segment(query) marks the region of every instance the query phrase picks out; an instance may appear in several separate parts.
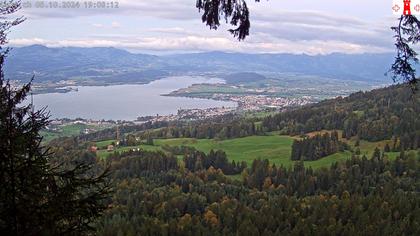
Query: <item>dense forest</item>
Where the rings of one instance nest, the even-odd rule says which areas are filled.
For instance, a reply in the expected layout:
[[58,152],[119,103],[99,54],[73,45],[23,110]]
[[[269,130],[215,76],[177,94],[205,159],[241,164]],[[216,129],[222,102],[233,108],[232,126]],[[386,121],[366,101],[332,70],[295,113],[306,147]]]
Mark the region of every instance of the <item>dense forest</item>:
[[335,131],[331,133],[326,133],[322,135],[318,134],[313,137],[306,137],[301,140],[294,140],[292,147],[291,159],[297,161],[297,160],[310,161],[317,160],[324,157],[334,154],[340,151],[344,151],[347,147],[347,145],[339,140],[338,133],[339,132]]
[[196,123],[173,126],[164,127],[153,131],[149,131],[143,132],[140,136],[143,138],[150,136],[154,138],[186,138],[209,139],[217,138],[218,139],[229,139],[254,135],[259,134],[263,134],[262,130],[255,126],[254,122],[250,120],[238,118],[239,119],[227,120],[212,120],[197,122]]
[[349,138],[355,136],[368,141],[377,141],[390,139],[397,136],[401,141],[402,149],[417,149],[420,145],[420,93],[412,93],[412,88],[406,85],[397,85],[386,88],[379,89],[368,92],[359,92],[351,95],[345,98],[339,98],[322,102],[302,108],[268,117],[264,119],[262,124],[264,131],[270,131],[279,130],[285,134],[304,134],[310,132],[324,130],[343,130],[343,138]]
[[[239,132],[243,136],[255,134],[255,126],[248,122],[239,124],[234,124],[241,120],[237,114],[225,114],[225,115],[218,117],[196,121],[185,121],[181,120],[177,121],[171,121],[147,122],[137,125],[124,125],[118,126],[119,130],[122,134],[129,133],[139,133],[141,138],[146,139],[150,137],[156,138],[160,137],[169,138],[188,137],[207,138],[215,138],[219,136],[223,138],[231,138],[239,136]],[[97,132],[81,135],[77,137],[80,141],[96,141],[107,140],[116,138],[116,128],[109,128]],[[241,132],[241,128],[246,129]]]
[[314,235],[418,235],[420,227],[420,151],[402,152],[396,160],[389,160],[384,152],[376,149],[372,156],[354,156],[347,161],[333,164],[328,168],[313,169],[307,168],[299,161],[292,167],[274,166],[267,160],[255,160],[248,168],[244,167],[240,178],[236,180],[226,176],[224,172],[230,165],[222,151],[213,151],[209,153],[202,153],[190,148],[180,148],[177,154],[184,153],[184,161],[180,163],[175,156],[163,152],[133,151],[112,154],[109,158],[95,161],[94,155],[86,149],[86,143],[78,143],[77,139],[69,139],[54,148],[55,156],[75,156],[95,162],[99,170],[104,166],[110,166],[114,194],[107,200],[109,208],[96,224],[98,235]]
[[[337,163],[328,168],[316,170],[306,169],[301,162],[297,162],[293,168],[277,167],[272,165],[266,160],[255,160],[250,168],[245,170],[242,175],[243,182],[227,178],[222,170],[212,167],[191,171],[186,167],[174,165],[174,158],[161,154],[142,152],[111,159],[115,189],[113,197],[109,200],[112,206],[98,223],[98,235],[291,235],[379,235],[418,235],[420,227],[420,181],[420,153],[410,152],[391,162],[383,157],[375,158],[355,157],[343,163]],[[150,157],[157,158],[156,166]]]
[[211,167],[222,170],[225,175],[231,175],[240,174],[247,166],[245,162],[237,163],[236,164],[234,160],[230,163],[224,151],[220,150],[216,151],[212,150],[207,155],[203,152],[197,151],[186,153],[183,160],[186,168],[191,171],[196,171],[209,169]]

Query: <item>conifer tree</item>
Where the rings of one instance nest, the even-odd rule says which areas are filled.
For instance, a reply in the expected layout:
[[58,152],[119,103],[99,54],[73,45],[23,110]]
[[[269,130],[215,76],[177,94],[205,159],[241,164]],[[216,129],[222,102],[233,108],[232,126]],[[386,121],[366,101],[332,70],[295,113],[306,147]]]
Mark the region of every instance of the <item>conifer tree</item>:
[[380,160],[381,158],[381,153],[379,148],[377,147],[376,147],[372,156],[372,159],[375,160]]
[[391,151],[391,149],[388,143],[387,142],[384,148],[384,152],[386,152],[386,153]]
[[[109,193],[109,186],[106,178],[108,171],[98,174],[92,171],[93,163],[75,162],[68,164],[52,164],[50,159],[51,153],[48,148],[42,147],[42,137],[39,132],[49,124],[49,115],[45,109],[35,110],[33,104],[28,104],[28,96],[31,90],[32,80],[28,83],[19,88],[13,86],[9,80],[5,79],[4,70],[4,63],[9,50],[3,47],[7,41],[6,36],[10,28],[22,22],[24,18],[8,21],[3,19],[0,24],[0,141],[0,235],[48,235],[85,234],[91,229],[94,221],[106,207],[103,201]],[[4,16],[16,12],[20,6],[20,2],[6,1],[0,9],[0,14]]]

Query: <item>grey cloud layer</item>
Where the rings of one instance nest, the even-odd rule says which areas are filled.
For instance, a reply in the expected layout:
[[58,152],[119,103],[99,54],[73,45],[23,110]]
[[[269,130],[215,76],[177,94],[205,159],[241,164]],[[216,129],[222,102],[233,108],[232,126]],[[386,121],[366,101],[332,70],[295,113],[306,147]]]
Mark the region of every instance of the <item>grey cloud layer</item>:
[[271,14],[257,12],[254,18],[253,31],[267,34],[277,38],[285,39],[293,41],[308,40],[329,40],[346,42],[354,44],[366,45],[370,45],[387,48],[392,45],[392,33],[389,28],[392,23],[388,21],[377,24],[360,20],[360,19],[348,17],[329,15],[320,12],[302,11],[297,12],[279,11],[271,11]]
[[[108,35],[114,34],[114,37],[107,37],[97,34],[90,37],[84,36],[79,39],[67,39],[57,40],[41,39],[36,37],[12,39],[12,43],[16,45],[23,45],[35,42],[52,46],[82,46],[86,45],[99,46],[112,46],[138,50],[152,50],[161,51],[165,50],[204,51],[213,50],[263,52],[290,52],[314,54],[320,53],[343,52],[348,53],[381,52],[393,50],[392,33],[389,28],[394,22],[388,19],[381,22],[371,22],[354,17],[335,15],[323,12],[307,11],[283,11],[270,8],[268,2],[266,8],[251,9],[252,19],[251,37],[244,42],[239,43],[225,31],[226,27],[222,27],[218,32],[205,31],[195,7],[195,0],[166,0],[136,1],[120,0],[120,9],[104,10],[50,10],[26,9],[25,14],[36,19],[48,21],[58,17],[65,17],[98,16],[105,17],[109,14],[117,15],[121,17],[129,16],[144,17],[152,17],[158,20],[176,20],[180,23],[179,27],[163,25],[158,27],[144,27],[143,31],[149,33],[144,37],[136,37],[131,34],[116,35],[111,30]],[[96,28],[100,28],[100,24],[96,24]]]

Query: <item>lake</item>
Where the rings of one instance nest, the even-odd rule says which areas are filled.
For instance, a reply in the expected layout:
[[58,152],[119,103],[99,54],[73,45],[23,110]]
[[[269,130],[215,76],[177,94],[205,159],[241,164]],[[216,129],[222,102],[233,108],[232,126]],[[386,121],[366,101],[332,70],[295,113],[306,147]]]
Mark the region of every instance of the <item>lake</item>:
[[155,81],[148,84],[140,85],[90,86],[76,87],[78,91],[66,93],[54,93],[34,95],[34,103],[37,108],[46,107],[51,113],[51,118],[80,118],[100,120],[100,119],[125,120],[134,120],[138,117],[147,116],[176,114],[179,109],[194,109],[199,108],[203,109],[215,107],[234,107],[237,103],[204,99],[161,96],[177,89],[184,88],[196,83],[221,83],[223,80],[211,78],[183,76],[184,77],[170,77]]

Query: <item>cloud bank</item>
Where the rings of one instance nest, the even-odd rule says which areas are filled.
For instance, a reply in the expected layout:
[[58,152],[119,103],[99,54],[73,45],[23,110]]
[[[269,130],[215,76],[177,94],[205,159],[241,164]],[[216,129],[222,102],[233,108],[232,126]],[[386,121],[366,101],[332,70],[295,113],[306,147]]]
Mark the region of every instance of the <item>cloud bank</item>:
[[[172,51],[195,52],[219,50],[233,52],[266,53],[326,54],[335,52],[348,53],[374,53],[389,52],[393,50],[392,32],[388,28],[395,23],[391,13],[378,19],[363,18],[356,16],[357,6],[346,15],[326,11],[309,9],[282,9],[287,7],[274,2],[263,2],[258,5],[251,4],[251,15],[252,19],[251,36],[243,42],[239,42],[227,32],[227,27],[223,26],[217,31],[210,31],[201,23],[200,14],[195,7],[195,0],[158,0],[148,1],[120,0],[118,9],[42,9],[28,8],[21,12],[28,17],[27,26],[20,29],[23,31],[34,22],[38,24],[44,23],[53,25],[58,22],[63,22],[63,28],[51,29],[52,37],[46,33],[42,35],[33,30],[28,33],[21,33],[11,38],[10,43],[14,46],[24,46],[34,44],[41,44],[52,47],[72,46],[85,47],[92,47],[96,46],[124,48],[133,51],[151,51],[157,53],[167,53]],[[87,20],[91,22],[81,30],[69,36],[58,37],[59,32],[65,30],[65,24],[69,22],[83,22]],[[328,2],[333,0],[324,0]]]

